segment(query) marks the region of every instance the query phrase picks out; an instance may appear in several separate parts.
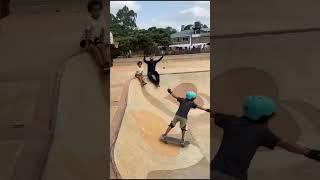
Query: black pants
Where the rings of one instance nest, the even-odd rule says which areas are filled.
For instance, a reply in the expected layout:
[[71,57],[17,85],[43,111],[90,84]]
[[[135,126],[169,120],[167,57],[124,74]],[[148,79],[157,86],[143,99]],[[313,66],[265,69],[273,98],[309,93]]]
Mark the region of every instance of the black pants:
[[148,77],[151,82],[156,85],[159,85],[160,82],[159,73],[156,71],[152,72],[150,72],[148,73]]

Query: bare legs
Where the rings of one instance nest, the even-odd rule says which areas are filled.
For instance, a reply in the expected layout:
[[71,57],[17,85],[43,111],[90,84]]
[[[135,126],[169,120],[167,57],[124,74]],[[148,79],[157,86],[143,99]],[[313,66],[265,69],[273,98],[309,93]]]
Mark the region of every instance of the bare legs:
[[[181,141],[181,145],[183,145],[184,147],[185,139],[184,141],[185,135],[185,130],[186,132],[185,128],[185,127],[181,129],[182,134]],[[173,127],[169,126],[168,127],[166,130],[166,131],[162,136],[163,140],[171,130],[172,128]]]
[[98,64],[99,65],[102,67],[104,66],[104,60],[99,50],[96,46],[92,45],[91,44],[88,48],[88,52],[92,55]]
[[112,64],[111,63],[107,61],[107,55],[106,48],[104,44],[100,44],[96,45],[91,44],[88,48],[88,52],[92,55],[99,65],[99,66],[104,67],[106,66],[111,67]]
[[166,131],[163,135],[163,136],[167,136],[167,134],[171,131],[172,127],[168,126],[168,127]]
[[182,129],[181,128],[182,134],[181,142],[185,143],[184,142],[184,139],[186,130]]
[[108,62],[106,48],[105,44],[98,44],[97,47],[98,48],[100,52],[102,57],[102,61],[104,64],[105,65],[111,66],[111,62]]
[[140,74],[136,74],[135,77],[138,78],[138,79],[142,85],[143,85],[147,84],[144,79],[143,77],[144,76]]

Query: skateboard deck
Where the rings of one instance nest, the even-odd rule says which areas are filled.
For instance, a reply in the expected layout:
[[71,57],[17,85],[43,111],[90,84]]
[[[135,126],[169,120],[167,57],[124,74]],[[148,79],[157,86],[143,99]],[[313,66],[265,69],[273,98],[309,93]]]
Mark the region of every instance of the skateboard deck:
[[181,145],[181,139],[176,138],[172,137],[168,137],[168,136],[164,138],[160,137],[160,140],[167,144],[168,143],[169,143],[182,146],[184,147],[190,144],[190,142],[185,140],[184,145]]

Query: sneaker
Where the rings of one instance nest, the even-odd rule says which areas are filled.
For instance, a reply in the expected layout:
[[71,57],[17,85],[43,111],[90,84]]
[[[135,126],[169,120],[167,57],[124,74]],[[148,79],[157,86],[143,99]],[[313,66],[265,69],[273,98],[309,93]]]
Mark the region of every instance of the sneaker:
[[162,134],[161,136],[161,140],[164,140],[166,137],[166,135]]
[[184,147],[185,145],[185,140],[181,140],[180,144],[182,144],[180,145]]

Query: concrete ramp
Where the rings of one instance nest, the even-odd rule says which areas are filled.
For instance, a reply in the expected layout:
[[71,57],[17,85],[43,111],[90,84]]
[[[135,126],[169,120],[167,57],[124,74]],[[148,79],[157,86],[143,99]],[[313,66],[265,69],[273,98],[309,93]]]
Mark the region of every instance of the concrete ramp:
[[[156,88],[149,82],[145,87],[141,87],[140,83],[135,79],[131,81],[128,94],[127,106],[122,123],[114,149],[114,156],[115,164],[122,178],[129,179],[135,178],[139,179],[150,178],[160,178],[164,179],[168,178],[209,178],[209,161],[210,157],[209,153],[210,141],[210,125],[209,114],[200,110],[191,110],[188,121],[188,130],[186,135],[186,139],[192,142],[187,148],[162,143],[159,139],[160,135],[164,132],[172,119],[178,107],[176,100],[169,96],[166,89],[170,87],[178,95],[183,97],[186,91],[191,90],[195,91],[200,95],[195,101],[201,106],[209,107],[210,102],[209,98],[210,80],[210,72],[192,72],[194,73],[170,74],[161,75],[161,88]],[[180,139],[181,131],[178,124],[169,134]]]
[[51,180],[62,179],[75,180],[98,179],[102,179],[107,176],[107,171],[105,158],[106,152],[106,134],[107,120],[108,96],[106,87],[107,83],[103,73],[90,57],[89,55],[84,53],[76,56],[68,60],[59,79],[59,91],[56,120],[54,123],[54,133],[53,142],[50,149],[46,166],[42,180]]
[[61,12],[27,15],[12,15],[0,20],[0,52],[1,56],[0,81],[0,179],[11,180],[33,180],[42,178],[48,180],[65,179],[69,180],[76,179],[103,179],[108,173],[106,160],[107,148],[108,106],[109,100],[104,96],[108,94],[106,86],[108,82],[103,79],[94,61],[85,53],[79,53],[79,39],[86,14],[84,13]]

